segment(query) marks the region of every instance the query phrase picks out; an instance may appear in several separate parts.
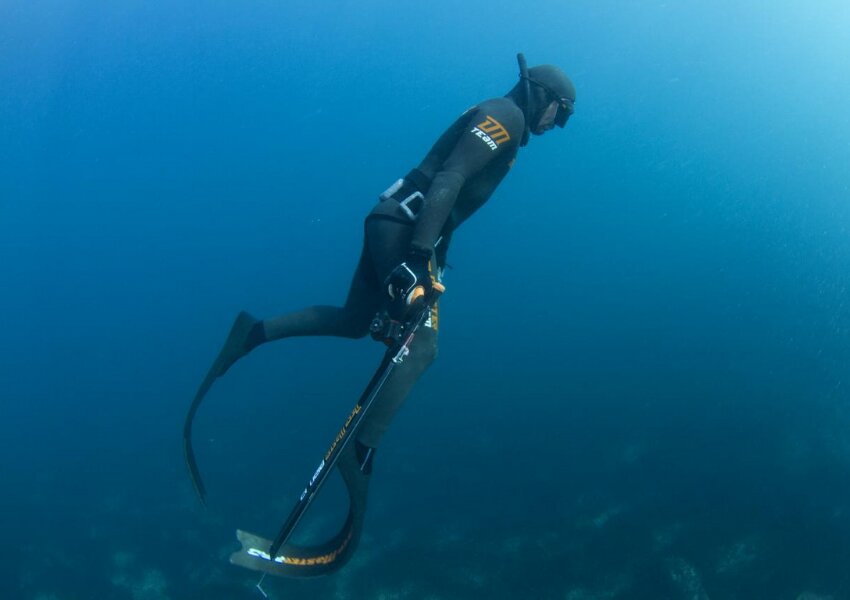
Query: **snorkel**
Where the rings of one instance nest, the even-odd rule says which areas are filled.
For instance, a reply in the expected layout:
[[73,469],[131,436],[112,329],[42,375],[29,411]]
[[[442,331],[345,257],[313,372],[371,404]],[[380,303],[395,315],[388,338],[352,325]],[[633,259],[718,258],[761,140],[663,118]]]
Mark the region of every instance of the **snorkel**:
[[[527,145],[530,134],[541,135],[555,126],[563,128],[574,111],[575,87],[568,77],[557,66],[549,64],[539,65],[529,69],[523,54],[518,52],[517,59],[520,70],[520,81],[512,91],[513,99],[520,107],[525,118],[526,126],[520,146]],[[535,86],[532,93],[531,83]]]
[[517,57],[520,73],[520,79],[522,83],[523,103],[522,109],[525,121],[525,126],[520,146],[527,145],[530,135],[529,116],[530,118],[530,103],[531,99],[530,94],[530,87],[527,64],[523,53],[518,53]]

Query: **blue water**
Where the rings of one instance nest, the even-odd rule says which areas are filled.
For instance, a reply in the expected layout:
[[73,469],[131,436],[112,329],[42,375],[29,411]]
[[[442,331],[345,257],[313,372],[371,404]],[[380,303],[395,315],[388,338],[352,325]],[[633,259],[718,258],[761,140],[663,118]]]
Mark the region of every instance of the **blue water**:
[[[0,283],[0,598],[19,600],[149,600],[257,598],[255,574],[228,565],[237,526],[272,536],[380,357],[381,348],[369,340],[290,339],[255,351],[216,384],[196,423],[196,449],[211,493],[207,511],[196,502],[182,460],[180,437],[184,411],[239,309],[266,317],[310,304],[342,302],[360,249],[363,218],[382,189],[413,166],[458,113],[482,99],[504,94],[516,81],[515,53],[561,66],[577,84],[576,113],[566,128],[532,140],[492,200],[455,235],[442,307],[440,358],[419,384],[382,444],[375,467],[365,536],[353,561],[337,575],[313,581],[266,580],[272,598],[850,599],[850,172],[850,41],[850,4],[836,0],[815,3],[769,2],[464,2],[185,2],[8,0],[0,4]],[[341,484],[333,480],[300,536],[331,528],[339,519]]]

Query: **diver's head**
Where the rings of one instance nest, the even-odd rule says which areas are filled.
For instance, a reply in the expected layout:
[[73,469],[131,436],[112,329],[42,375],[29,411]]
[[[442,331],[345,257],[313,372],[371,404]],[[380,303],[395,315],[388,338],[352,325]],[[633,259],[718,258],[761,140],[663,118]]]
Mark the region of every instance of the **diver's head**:
[[534,135],[541,135],[556,126],[563,128],[574,111],[574,104],[576,97],[576,91],[572,81],[555,65],[541,65],[527,69],[527,74],[521,77],[530,84],[528,88],[529,95],[527,107],[525,112],[529,129]]
[[571,81],[556,65],[541,65],[528,69],[523,53],[519,53],[517,57],[520,73],[520,80],[507,95],[517,104],[522,111],[525,119],[525,129],[520,145],[525,146],[528,142],[530,134],[541,135],[556,125],[563,128],[572,114],[576,95],[575,87]]

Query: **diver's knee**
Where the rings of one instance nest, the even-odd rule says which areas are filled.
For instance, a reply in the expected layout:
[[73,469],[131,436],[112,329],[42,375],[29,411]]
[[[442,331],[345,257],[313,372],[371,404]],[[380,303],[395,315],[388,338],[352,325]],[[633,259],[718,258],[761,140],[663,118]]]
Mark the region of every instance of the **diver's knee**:
[[356,319],[351,321],[345,332],[345,337],[353,339],[360,339],[366,337],[370,332],[370,326],[371,320]]
[[346,305],[338,309],[337,318],[337,330],[339,336],[352,339],[359,339],[365,337],[370,331],[370,325],[374,316],[373,312],[366,310],[359,306],[352,306]]

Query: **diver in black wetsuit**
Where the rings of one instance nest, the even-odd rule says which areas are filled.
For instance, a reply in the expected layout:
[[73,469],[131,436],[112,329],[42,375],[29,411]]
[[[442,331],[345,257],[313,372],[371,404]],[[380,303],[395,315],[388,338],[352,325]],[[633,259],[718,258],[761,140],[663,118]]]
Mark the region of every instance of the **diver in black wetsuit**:
[[[360,339],[368,334],[375,317],[383,311],[394,319],[403,320],[422,292],[441,279],[451,238],[455,230],[487,201],[512,166],[520,147],[528,144],[529,134],[541,135],[555,126],[564,127],[573,110],[575,87],[559,68],[548,64],[527,69],[520,54],[520,80],[506,96],[487,100],[467,110],[443,133],[419,165],[385,191],[366,218],[364,246],[344,306],[314,306],[261,321],[244,312],[239,314],[221,351],[196,395],[196,406],[218,376],[223,375],[234,362],[264,342],[296,336],[332,336]],[[303,576],[323,574],[339,568],[352,555],[361,531],[369,475],[374,451],[396,412],[420,375],[425,371],[437,354],[437,307],[410,349],[410,355],[392,375],[364,419],[354,444],[348,446],[337,464],[348,487],[351,507],[346,529],[315,552],[315,558],[294,564],[288,575]]]

